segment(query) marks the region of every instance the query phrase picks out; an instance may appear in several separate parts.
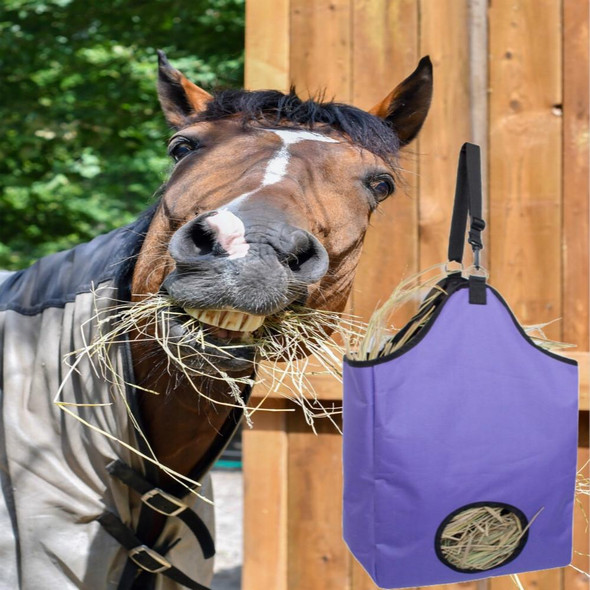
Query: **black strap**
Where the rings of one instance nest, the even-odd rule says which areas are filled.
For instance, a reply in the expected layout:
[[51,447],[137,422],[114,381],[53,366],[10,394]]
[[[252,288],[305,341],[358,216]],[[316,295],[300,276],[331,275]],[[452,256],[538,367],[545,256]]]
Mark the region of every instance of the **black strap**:
[[140,494],[142,502],[154,510],[168,516],[175,516],[184,522],[195,536],[200,545],[206,559],[213,557],[215,553],[214,539],[206,525],[200,517],[183,502],[174,496],[156,487],[119,459],[106,466],[109,473]]
[[458,167],[456,190],[449,242],[448,259],[462,264],[467,218],[469,212],[471,220],[468,241],[473,250],[475,267],[479,269],[479,251],[484,247],[480,237],[486,225],[482,217],[481,159],[479,146],[466,142],[461,148]]
[[128,527],[116,516],[112,513],[107,511],[98,517],[98,521],[109,534],[114,538],[128,551],[130,559],[134,562],[142,569],[152,574],[160,574],[191,590],[211,590],[190,578],[174,566],[161,554],[141,543],[132,530]]
[[469,278],[469,303],[472,304],[486,305],[487,301],[486,280],[484,276],[479,276],[471,275]]

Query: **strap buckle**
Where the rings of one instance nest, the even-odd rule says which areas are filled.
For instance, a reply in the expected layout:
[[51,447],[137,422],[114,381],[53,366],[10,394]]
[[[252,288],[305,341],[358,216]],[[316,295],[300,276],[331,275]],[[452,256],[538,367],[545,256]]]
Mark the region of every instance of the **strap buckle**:
[[474,265],[477,270],[479,270],[480,266],[480,248],[474,248],[473,252],[474,260]]
[[458,262],[454,260],[449,260],[444,267],[445,274],[460,273],[462,274],[464,270],[464,266],[462,262]]
[[484,220],[478,217],[472,217],[470,227],[474,230],[478,232],[482,232],[485,229],[486,225]]
[[141,501],[149,506],[156,511],[167,516],[176,516],[188,508],[189,507],[175,497],[158,488],[153,488],[141,496]]
[[163,556],[145,545],[141,545],[129,550],[128,555],[130,559],[136,563],[139,567],[148,572],[154,574],[163,572],[171,568],[172,566]]

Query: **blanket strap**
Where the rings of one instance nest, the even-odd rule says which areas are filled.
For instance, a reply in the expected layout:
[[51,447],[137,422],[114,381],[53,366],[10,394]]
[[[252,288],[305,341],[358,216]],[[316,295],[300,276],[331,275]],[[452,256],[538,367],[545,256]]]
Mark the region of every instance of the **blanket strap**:
[[179,499],[154,486],[121,460],[115,460],[107,466],[108,472],[141,495],[141,501],[154,510],[167,516],[175,516],[182,520],[195,536],[200,545],[206,559],[213,557],[215,553],[215,547],[213,538],[206,525],[198,515]]
[[110,512],[106,511],[96,519],[109,534],[119,542],[128,552],[129,558],[143,570],[152,574],[160,574],[191,590],[211,590],[190,578],[174,566],[163,556],[159,553],[143,544],[135,535],[135,533],[120,520],[117,516]]

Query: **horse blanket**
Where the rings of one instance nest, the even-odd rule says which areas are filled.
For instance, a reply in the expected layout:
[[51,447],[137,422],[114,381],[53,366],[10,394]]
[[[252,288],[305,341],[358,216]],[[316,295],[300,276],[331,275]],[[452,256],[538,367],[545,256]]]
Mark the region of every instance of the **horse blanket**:
[[[92,590],[133,588],[167,590],[208,585],[212,577],[213,507],[182,487],[164,490],[175,498],[162,497],[158,491],[143,494],[158,486],[158,469],[117,442],[91,429],[55,406],[54,397],[71,366],[63,359],[97,334],[96,313],[112,307],[115,300],[129,301],[131,272],[152,216],[148,213],[131,225],[114,231],[73,249],[43,258],[28,269],[0,276],[0,483],[0,555],[2,559],[1,590],[84,589]],[[111,383],[93,370],[90,362],[84,359],[66,381],[60,399],[71,404],[104,404],[89,406],[67,406],[84,420],[149,455],[125,407],[127,402],[134,416],[139,417],[134,387],[125,386],[125,398],[115,394]],[[222,431],[219,441],[190,476],[203,484],[198,493],[212,497],[207,471],[235,428],[240,417],[233,415]],[[113,346],[110,361],[127,382],[134,382],[128,344],[123,343]],[[131,550],[154,523],[154,508],[169,515],[154,547]],[[154,549],[194,583],[176,582],[164,573],[145,572],[170,569],[148,553]]]

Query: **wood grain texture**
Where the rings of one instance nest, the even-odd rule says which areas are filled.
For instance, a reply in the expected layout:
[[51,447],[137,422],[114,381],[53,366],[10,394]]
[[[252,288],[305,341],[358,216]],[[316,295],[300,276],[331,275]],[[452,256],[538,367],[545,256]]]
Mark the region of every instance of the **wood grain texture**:
[[563,17],[564,68],[563,77],[563,237],[564,241],[563,278],[563,337],[565,341],[576,344],[583,350],[589,350],[589,302],[590,298],[588,281],[589,269],[589,196],[590,192],[589,179],[589,149],[590,143],[589,98],[589,55],[590,51],[589,30],[590,9],[588,0],[563,0]]
[[[418,271],[418,173],[416,152],[420,143],[416,142],[404,150],[400,162],[402,180],[394,195],[384,202],[372,216],[371,224],[364,243],[363,252],[356,276],[352,298],[352,313],[367,320],[378,305],[386,300],[403,277],[412,275]],[[354,3],[353,22],[352,92],[353,103],[361,108],[369,109],[379,102],[415,69],[420,57],[418,53],[418,4],[413,0],[358,0]],[[409,310],[404,320],[409,319],[413,310]]]
[[290,0],[253,0],[246,2],[245,73],[245,88],[253,90],[264,89],[275,89],[283,91],[287,91],[289,87],[289,21]]
[[[588,531],[588,516],[590,513],[590,502],[588,496],[578,495],[576,503],[574,507],[574,554],[572,564],[577,570],[571,567],[564,570],[564,590],[589,590],[590,586],[590,579],[578,570],[586,572],[590,572],[590,545]],[[578,468],[586,478],[590,477],[590,466],[588,462],[590,459],[590,452],[587,447],[578,449]]]
[[379,587],[374,583],[369,575],[359,563],[351,556],[350,571],[350,590],[379,590]]
[[[266,589],[287,590],[287,450],[286,413],[259,412],[254,415],[254,429],[244,428],[243,439],[244,511],[244,559],[242,573],[242,590],[255,590]],[[279,408],[285,408],[286,404],[276,400],[273,405]]]
[[457,161],[461,144],[471,139],[470,120],[468,4],[465,0],[420,0],[420,55],[430,54],[434,68],[434,94],[430,113],[420,136],[419,257],[419,268],[426,269],[433,265],[446,262],[450,221],[454,195]]
[[[563,590],[562,579],[562,569],[554,569],[552,570],[546,570],[521,574],[518,575],[524,589],[527,590]],[[490,579],[489,582],[489,590],[517,590],[517,587],[509,575]]]
[[[561,206],[562,172],[561,164],[562,118],[558,105],[562,103],[560,0],[494,0],[489,10],[490,54],[490,136],[489,140],[490,220],[488,236],[491,242],[490,263],[494,285],[504,296],[521,322],[527,324],[551,321],[561,316]],[[557,323],[546,329],[549,337],[560,338],[561,330]]]
[[[342,400],[342,384],[340,380],[328,374],[319,362],[313,358],[309,358],[305,372],[311,383],[314,390],[318,397],[325,401],[336,400]],[[280,382],[275,382],[270,378],[265,376],[263,381],[254,389],[253,394],[257,404],[263,397],[274,398],[282,398],[289,397],[292,391],[297,391],[298,387],[290,377],[281,378]],[[313,399],[313,391],[308,391],[306,395],[307,399]],[[258,370],[258,376],[262,379],[264,374],[262,370]],[[277,366],[282,367],[281,362]]]
[[481,581],[476,581],[459,583],[430,586],[417,588],[416,590],[488,590],[488,580],[479,580]]
[[[521,322],[535,323],[563,316],[562,328],[550,327],[549,336],[577,343],[581,374],[581,408],[588,408],[588,355],[588,260],[588,0],[493,0],[488,3],[489,56],[489,226],[485,234],[484,262],[493,273],[491,282],[505,296]],[[412,70],[418,57],[429,53],[434,63],[435,91],[432,109],[417,145],[410,146],[410,157],[402,162],[409,187],[406,193],[395,196],[372,221],[355,285],[354,310],[366,316],[403,275],[445,260],[458,152],[463,141],[475,139],[470,122],[483,116],[471,111],[469,80],[481,72],[470,71],[468,27],[471,0],[253,0],[247,1],[247,48],[246,83],[249,88],[272,87],[285,88],[294,81],[302,95],[326,89],[326,97],[351,102],[363,108],[369,108]],[[316,438],[299,415],[265,415],[261,432],[245,433],[246,520],[245,535],[244,590],[376,590],[376,586],[349,554],[341,538],[341,489],[340,438],[322,426]],[[590,590],[587,580],[569,568],[521,575],[525,590]],[[438,590],[515,590],[509,577],[473,583],[429,587]],[[340,399],[341,387],[335,380],[319,378],[316,386],[325,400]],[[575,550],[587,553],[585,522],[576,508]],[[584,569],[585,558],[577,555],[575,563]]]
[[290,25],[290,79],[297,87],[299,96],[312,96],[325,91],[326,100],[334,99],[345,102],[351,102],[351,12],[352,0],[291,0]]
[[586,411],[590,410],[590,353],[586,352],[575,352],[568,355],[570,357],[574,359],[578,362],[579,372],[579,407],[580,411]]
[[288,460],[288,590],[308,590],[312,589],[339,590],[348,587],[348,552],[343,540],[341,526],[342,514],[341,437],[327,421],[317,424],[319,437],[313,434],[300,413],[288,415],[289,446]]
[[[490,262],[494,285],[502,292],[521,322],[527,324],[553,320],[562,313],[561,287],[561,197],[562,183],[561,150],[562,119],[559,106],[562,100],[561,4],[559,0],[494,0],[489,11],[490,55],[490,126],[489,153],[491,257]],[[524,587],[539,590],[560,590],[563,586],[563,570],[549,570],[519,575]],[[512,590],[515,586],[510,578],[502,577],[490,581],[490,590]],[[559,326],[554,325],[547,329],[549,337],[558,338],[562,335]]]

